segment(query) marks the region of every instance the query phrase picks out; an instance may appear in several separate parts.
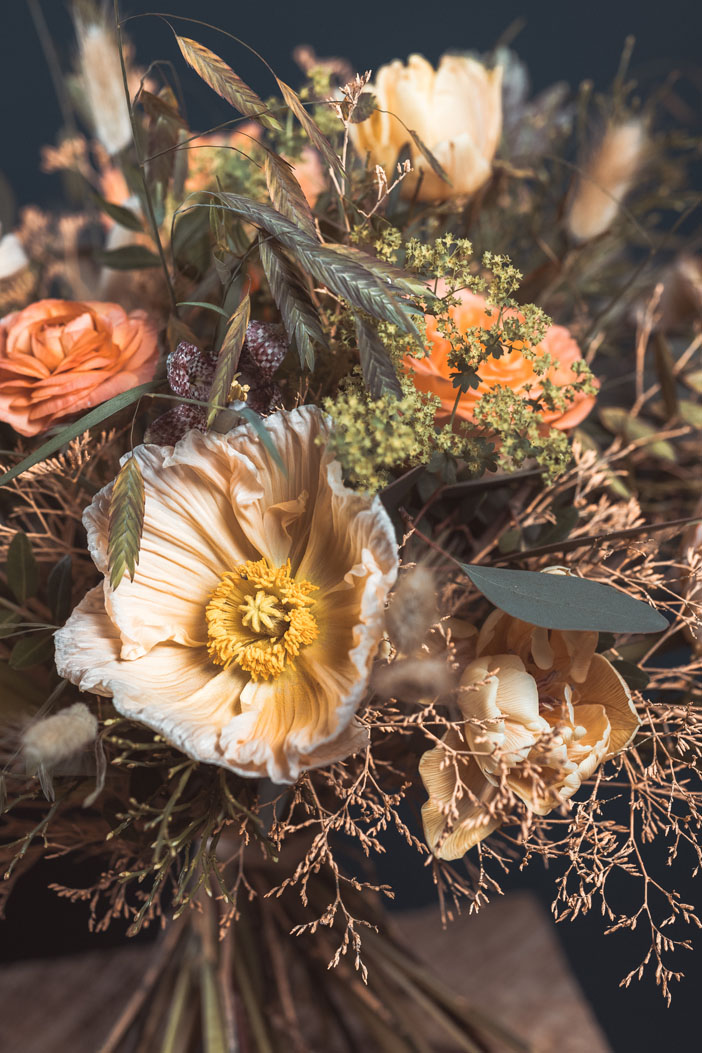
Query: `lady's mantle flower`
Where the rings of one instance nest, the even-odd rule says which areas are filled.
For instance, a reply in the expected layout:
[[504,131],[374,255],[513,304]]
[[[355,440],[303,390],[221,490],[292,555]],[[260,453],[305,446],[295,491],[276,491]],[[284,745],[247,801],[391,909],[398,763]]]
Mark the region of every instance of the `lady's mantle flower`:
[[[578,367],[583,363],[580,349],[568,330],[563,326],[551,325],[540,344],[533,348],[534,357],[528,357],[519,341],[507,347],[499,357],[491,355],[477,367],[478,385],[461,394],[456,411],[457,418],[471,421],[481,397],[499,387],[505,387],[526,398],[537,399],[543,394],[545,379],[561,390],[578,381]],[[440,397],[441,408],[437,415],[440,421],[447,421],[452,413],[457,393],[451,378],[452,368],[448,360],[452,349],[450,340],[441,332],[436,317],[426,314],[426,332],[431,351],[426,358],[405,357],[405,363],[417,390]],[[450,316],[461,335],[474,328],[489,330],[498,324],[498,310],[490,307],[484,297],[464,289],[459,293],[460,303],[450,309]],[[554,408],[541,410],[542,421],[558,429],[564,430],[576,427],[588,414],[596,402],[594,395],[577,392],[565,409]],[[552,360],[543,379],[538,375],[535,365],[546,356]],[[513,316],[516,312],[507,310],[505,317]]]
[[[55,638],[58,672],[85,690],[113,697],[117,710],[147,724],[192,757],[229,768],[243,775],[267,775],[276,782],[293,781],[302,769],[334,762],[364,745],[367,736],[353,718],[365,694],[371,664],[383,631],[385,600],[398,572],[394,529],[381,505],[343,486],[339,468],[325,444],[327,424],[317,408],[305,407],[269,416],[264,423],[285,467],[283,472],[256,433],[246,425],[224,435],[191,430],[175,447],[141,446],[134,451],[145,482],[145,519],[137,574],[113,591],[108,577],[85,597]],[[91,553],[100,571],[108,575],[107,543],[110,485],[98,494],[84,515]]]
[[542,816],[572,796],[603,762],[627,747],[640,725],[628,686],[605,657],[596,653],[598,633],[544,630],[495,610],[482,627],[476,645],[477,656],[464,670],[458,702],[465,724],[448,732],[441,744],[423,755],[419,770],[430,799],[422,807],[425,836],[433,852],[442,859],[457,859],[498,827],[503,818],[496,806],[501,784]]

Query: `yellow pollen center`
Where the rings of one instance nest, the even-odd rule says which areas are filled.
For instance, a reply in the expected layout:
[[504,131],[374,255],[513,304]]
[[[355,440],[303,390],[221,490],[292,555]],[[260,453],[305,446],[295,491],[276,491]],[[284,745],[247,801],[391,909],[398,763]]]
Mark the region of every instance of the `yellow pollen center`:
[[208,651],[214,663],[227,668],[235,662],[255,680],[278,677],[288,665],[292,666],[303,648],[317,638],[320,630],[310,608],[316,604],[308,595],[318,587],[305,580],[293,580],[289,561],[277,569],[262,559],[258,561],[246,561],[233,570],[224,574],[213,593],[206,610],[208,630]]

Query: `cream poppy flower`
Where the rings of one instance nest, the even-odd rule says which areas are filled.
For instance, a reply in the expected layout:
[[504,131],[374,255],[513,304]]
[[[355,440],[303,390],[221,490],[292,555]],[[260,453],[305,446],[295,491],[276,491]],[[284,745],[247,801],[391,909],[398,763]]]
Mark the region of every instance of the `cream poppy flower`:
[[[356,149],[363,160],[369,154],[372,165],[381,165],[390,180],[395,178],[394,168],[402,146],[409,144],[413,171],[401,184],[401,195],[425,201],[444,200],[473,193],[489,179],[502,128],[502,68],[487,69],[480,61],[464,56],[444,55],[436,71],[421,55],[411,55],[406,65],[397,60],[379,69],[374,84],[368,85],[377,98],[377,108],[366,121],[351,125],[350,131]],[[407,128],[415,131],[439,162],[452,182],[450,186],[434,172],[409,137]]]
[[[442,859],[457,859],[498,827],[501,820],[495,808],[501,777],[509,789],[535,812],[543,816],[571,797],[602,763],[628,746],[640,724],[628,686],[607,659],[596,653],[598,633],[547,630],[516,619],[498,610],[488,617],[478,636],[476,656],[463,671],[458,702],[465,724],[445,736],[441,744],[423,755],[419,770],[430,799],[422,807],[425,836],[433,852]],[[520,771],[520,762],[527,761],[539,766],[538,781]]]
[[[319,409],[306,407],[268,417],[264,424],[287,470],[285,475],[255,432],[246,425],[224,435],[191,431],[173,447],[143,445],[134,450],[145,482],[145,520],[137,573],[113,591],[108,577],[85,597],[55,638],[57,671],[82,689],[112,697],[119,712],[147,724],[194,759],[227,767],[244,776],[266,775],[276,782],[293,782],[301,770],[338,760],[364,746],[367,735],[354,716],[365,695],[371,663],[383,632],[385,600],[397,573],[397,550],[392,524],[379,501],[354,492],[342,484],[340,467],[324,442],[329,427]],[[107,576],[107,537],[111,484],[98,494],[84,516],[91,554],[98,568]]]

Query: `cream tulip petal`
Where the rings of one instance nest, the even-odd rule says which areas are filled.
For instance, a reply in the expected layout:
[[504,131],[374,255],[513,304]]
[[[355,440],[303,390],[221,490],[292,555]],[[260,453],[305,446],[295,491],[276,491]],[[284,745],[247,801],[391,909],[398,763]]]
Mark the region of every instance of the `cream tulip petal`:
[[582,704],[589,703],[603,705],[611,728],[610,744],[607,756],[611,757],[626,747],[633,739],[640,726],[640,719],[633,701],[629,687],[609,661],[600,654],[596,654],[592,657],[587,679],[580,691],[580,702],[575,708],[575,716],[577,723],[584,723],[579,716]]
[[499,667],[496,705],[507,721],[520,723],[526,728],[537,733],[547,730],[547,724],[539,712],[539,694],[536,680],[526,671],[522,662],[516,656],[498,655],[490,659],[492,665]]
[[[490,812],[489,805],[498,793],[485,779],[476,763],[468,756],[459,758],[455,764],[449,760],[449,753],[442,744],[424,753],[419,764],[419,773],[430,797],[422,807],[422,818],[426,840],[431,850],[439,859],[452,860],[460,858],[471,848],[490,834],[501,824]],[[459,750],[466,748],[457,732],[450,731],[443,741],[452,748]],[[459,783],[463,788],[463,795],[455,802],[457,815],[449,817],[447,811]]]
[[87,594],[55,637],[56,666],[59,674],[77,685],[81,690],[112,697],[116,709],[123,714],[148,725],[190,756],[200,761],[224,764],[218,742],[220,734],[239,710],[239,697],[246,679],[236,670],[222,671],[213,666],[204,648],[192,648],[171,644],[160,644],[143,656],[132,661],[120,659],[120,639],[115,627],[105,612],[102,587],[98,586]]

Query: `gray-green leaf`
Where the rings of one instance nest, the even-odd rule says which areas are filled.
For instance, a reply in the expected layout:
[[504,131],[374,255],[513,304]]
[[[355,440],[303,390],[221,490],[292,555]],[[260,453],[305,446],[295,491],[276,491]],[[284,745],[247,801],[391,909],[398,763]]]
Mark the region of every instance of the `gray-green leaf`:
[[605,584],[565,574],[554,574],[461,564],[461,568],[480,592],[496,607],[515,617],[534,625],[548,628],[575,631],[606,631],[616,633],[650,633],[664,631],[668,626],[667,619],[653,607]]

